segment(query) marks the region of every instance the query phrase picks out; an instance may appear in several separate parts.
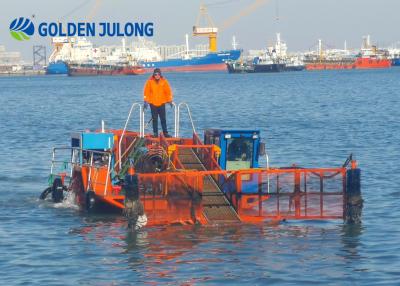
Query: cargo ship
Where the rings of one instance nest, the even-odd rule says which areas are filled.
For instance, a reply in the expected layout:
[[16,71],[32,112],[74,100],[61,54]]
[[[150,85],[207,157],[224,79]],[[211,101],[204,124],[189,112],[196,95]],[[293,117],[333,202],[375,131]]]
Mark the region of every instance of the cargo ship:
[[78,63],[82,62],[89,61],[96,59],[95,54],[100,55],[100,53],[94,48],[92,43],[85,38],[79,37],[52,37],[52,44],[54,49],[49,58],[49,63],[46,69],[46,74],[51,75],[61,75],[59,74],[67,75],[69,72],[69,64],[73,62]]
[[69,60],[71,54],[71,50],[72,46],[69,38],[65,37],[52,37],[53,50],[49,58],[49,63],[46,68],[46,74],[51,75],[68,75],[68,69],[67,60]]
[[[218,28],[214,26],[212,21],[208,14],[205,5],[200,5],[200,13],[197,19],[197,23],[193,27],[192,36],[204,36],[209,38],[208,48],[205,54],[202,54],[197,51],[191,51],[189,48],[189,41],[187,33],[186,36],[186,45],[176,53],[164,57],[160,60],[152,61],[138,60],[147,72],[152,72],[154,68],[159,68],[166,72],[182,72],[205,71],[226,71],[227,69],[226,62],[238,60],[241,54],[241,50],[237,49],[235,44],[232,50],[217,51],[217,40]],[[205,26],[200,26],[200,22],[205,23]]]
[[304,63],[296,56],[287,56],[287,46],[285,42],[281,41],[280,34],[281,33],[277,33],[277,40],[274,46],[269,47],[265,50],[257,52],[260,55],[254,56],[250,56],[246,59],[241,58],[240,60],[230,61],[226,63],[229,73],[266,73],[275,72],[296,71],[300,71],[304,69]]
[[[123,38],[121,46],[111,46],[93,47],[93,44],[84,38],[77,37],[73,38],[63,37],[53,38],[54,50],[49,60],[48,74],[70,73],[70,75],[83,74],[123,74],[128,71],[119,67],[108,68],[102,69],[107,65],[118,65],[119,62],[130,62],[133,67],[132,74],[142,73],[141,68],[146,72],[152,72],[155,68],[159,68],[166,72],[218,71],[226,71],[226,62],[239,59],[242,50],[236,48],[219,51],[217,49],[217,36],[218,30],[210,21],[206,27],[199,27],[199,22],[193,28],[193,36],[207,36],[209,40],[208,46],[204,44],[196,46],[193,50],[189,49],[189,44],[188,35],[186,35],[186,44],[178,45],[160,46],[141,38],[131,45],[126,45]],[[205,7],[201,6],[201,15],[207,19]],[[96,67],[86,67],[87,62],[96,64]],[[141,69],[135,66],[140,65]]]
[[65,62],[61,60],[59,60],[57,61],[49,62],[49,63],[46,69],[46,74],[51,75],[60,75],[58,74],[67,75],[68,73],[68,64]]
[[163,72],[182,72],[205,71],[227,71],[226,62],[236,60],[240,58],[241,52],[240,50],[226,50],[228,51],[215,52],[211,52],[203,56],[185,57],[173,59],[168,59],[159,61],[145,62],[140,62],[146,72],[152,72],[154,68],[159,68],[163,70]]
[[400,58],[393,58],[391,61],[392,66],[400,66]]
[[85,38],[81,37],[56,37],[52,39],[54,49],[49,59],[49,64],[45,72],[50,75],[58,74],[73,75],[135,75],[144,73],[143,67],[138,65],[130,49],[126,47],[125,39],[122,39],[122,44],[117,46],[108,46],[94,47],[92,43]]
[[226,63],[229,73],[271,73],[278,72],[297,71],[301,71],[305,69],[304,65],[300,64],[292,65],[284,63],[271,63],[267,64],[257,63],[257,64],[246,62],[235,61],[233,62],[228,62]]
[[351,55],[345,51],[333,50],[334,51],[324,52],[322,48],[322,41],[319,39],[318,52],[306,54],[304,59],[306,70],[329,70],[352,69],[366,69],[389,68],[392,64],[385,51],[379,50],[375,46],[371,45],[369,36],[364,37],[363,45],[359,53],[355,55]]
[[392,66],[400,66],[400,49],[396,46],[394,47],[388,48],[388,51],[389,57],[391,61]]
[[[154,68],[160,68],[166,72],[172,71],[179,72],[204,71],[226,71],[226,62],[239,59],[242,50],[236,49],[217,52],[213,51],[209,51],[205,45],[199,45],[194,49],[189,51],[188,45],[157,46],[152,42],[141,39],[138,43],[133,44],[132,47],[126,47],[125,40],[122,40],[122,45],[118,46],[111,46],[93,47],[93,44],[84,38],[74,38],[53,38],[54,50],[49,59],[49,64],[46,70],[47,74],[66,74],[75,75],[77,68],[81,74],[88,73],[92,75],[113,74],[122,74],[114,70],[122,70],[118,66],[120,62],[130,61],[135,74],[145,72],[152,72]],[[88,71],[88,63],[95,63],[96,67],[91,64]],[[74,70],[68,71],[72,66]],[[125,68],[123,73],[127,72],[130,74]],[[109,65],[115,66],[111,69]]]
[[145,73],[144,69],[140,66],[136,65],[120,64],[122,65],[100,64],[89,63],[83,64],[76,64],[72,63],[68,65],[68,75],[73,76],[83,76],[106,75],[139,75]]
[[358,57],[354,59],[341,60],[337,61],[329,60],[318,61],[314,62],[310,61],[311,62],[306,62],[306,70],[327,70],[350,69],[368,69],[387,68],[391,67],[392,63],[389,59],[383,59],[367,57]]

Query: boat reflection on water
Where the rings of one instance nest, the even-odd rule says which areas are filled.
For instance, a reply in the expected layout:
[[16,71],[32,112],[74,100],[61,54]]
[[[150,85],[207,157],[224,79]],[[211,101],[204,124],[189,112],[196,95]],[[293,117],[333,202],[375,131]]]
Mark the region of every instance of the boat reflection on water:
[[[360,253],[360,235],[363,231],[361,226],[353,225],[349,226],[334,222],[298,221],[294,224],[287,222],[268,224],[263,223],[255,224],[215,225],[202,226],[198,225],[176,225],[144,228],[136,232],[127,231],[125,219],[114,217],[102,217],[98,218],[86,217],[84,220],[85,226],[74,230],[69,233],[77,234],[83,238],[84,243],[89,243],[89,249],[100,252],[101,257],[107,258],[98,261],[100,269],[104,265],[117,273],[126,273],[115,282],[134,281],[156,284],[167,281],[192,284],[217,283],[221,279],[232,282],[249,281],[256,284],[266,284],[270,276],[281,272],[288,268],[295,269],[298,262],[295,258],[304,252],[313,253],[301,262],[307,267],[336,263],[345,267],[362,271],[365,266],[359,263],[362,258]],[[252,272],[241,273],[234,267],[239,260],[241,264],[251,265],[253,271],[264,270],[264,277],[253,277]],[[290,274],[293,279],[301,274],[299,269]],[[337,245],[343,254],[338,257]],[[99,254],[95,253],[95,260]]]
[[343,245],[344,259],[353,261],[356,259],[360,259],[362,258],[360,254],[359,253],[360,241],[360,237],[364,230],[362,225],[360,224],[355,224],[351,225],[349,224],[345,224],[342,228],[341,240]]

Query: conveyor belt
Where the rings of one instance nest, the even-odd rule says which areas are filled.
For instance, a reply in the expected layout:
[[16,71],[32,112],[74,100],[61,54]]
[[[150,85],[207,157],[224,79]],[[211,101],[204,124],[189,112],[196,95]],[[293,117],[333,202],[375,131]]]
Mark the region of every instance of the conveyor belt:
[[[223,223],[240,222],[240,219],[235,211],[224,194],[220,189],[213,179],[210,175],[204,177],[203,184],[202,202],[204,215],[210,223]],[[178,156],[180,161],[183,165],[185,169],[200,170],[198,171],[207,170],[192,149],[183,148],[179,150],[179,154]]]

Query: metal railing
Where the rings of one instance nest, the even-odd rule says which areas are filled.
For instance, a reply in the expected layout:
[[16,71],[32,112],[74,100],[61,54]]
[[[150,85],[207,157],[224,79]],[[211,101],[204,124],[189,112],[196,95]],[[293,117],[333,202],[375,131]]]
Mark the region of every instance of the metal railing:
[[[193,132],[196,133],[196,131],[191,113],[190,107],[189,106],[186,102],[182,102],[177,105],[175,102],[171,102],[172,106],[174,110],[174,137],[179,137],[180,127],[180,121],[181,115],[180,117],[181,108],[187,107],[186,108],[192,128]],[[121,136],[119,142],[119,150],[121,150],[121,145],[122,140],[125,135],[126,131],[128,125],[133,111],[135,107],[139,106],[140,120],[139,119],[140,125],[140,127],[139,134],[142,139],[144,137],[145,127],[145,122],[144,109],[141,103],[136,102],[134,103],[133,103],[131,107]]]
[[[74,147],[70,147],[67,146],[63,147],[56,147],[52,148],[52,157],[50,171],[50,175],[58,175],[54,173],[54,170],[57,164],[63,164],[64,170],[67,171],[66,169],[70,169],[68,170],[69,176],[67,177],[71,178],[72,176],[73,167],[74,165],[79,163],[79,149],[81,148]],[[72,152],[71,155],[71,159],[67,161],[65,160],[57,160],[56,158],[56,154],[57,150],[69,150]]]
[[[112,158],[111,153],[107,152],[90,150],[81,150],[90,153],[90,157],[89,164],[85,163],[82,163],[82,166],[86,166],[89,167],[89,171],[86,191],[89,191],[92,186],[92,169],[97,167],[98,168],[105,168],[100,166],[96,166],[97,162],[95,161],[94,160],[94,156],[95,154],[99,154],[103,156],[106,155],[107,157],[107,169],[106,180],[105,184],[104,195],[106,195],[109,178],[111,171],[111,160]],[[96,184],[100,184],[99,183],[96,179]]]
[[119,140],[119,149],[118,153],[119,157],[118,158],[119,162],[119,166],[120,170],[122,168],[121,151],[122,141],[125,135],[127,127],[129,123],[132,113],[133,109],[138,106],[139,108],[139,126],[140,124],[139,131],[139,135],[142,139],[144,136],[144,114],[143,107],[140,103],[134,102],[136,103],[133,103],[130,109],[125,125],[123,131]]
[[[73,167],[77,165],[82,166],[87,166],[89,169],[87,191],[90,189],[92,182],[92,171],[93,167],[105,168],[97,166],[98,162],[94,160],[95,155],[98,155],[102,157],[107,156],[106,163],[107,161],[107,172],[104,193],[106,195],[109,182],[109,177],[111,173],[111,163],[112,157],[110,152],[83,149],[78,147],[54,147],[52,150],[52,156],[50,174],[52,176],[60,174],[55,172],[56,164],[63,164],[69,166],[63,169],[70,169],[66,173],[65,177],[72,178],[73,171]],[[71,150],[71,156],[69,160],[59,160],[55,157],[57,152],[62,150],[66,151]],[[81,157],[83,156],[83,152],[85,152],[88,154],[89,158],[88,162],[81,162]],[[96,182],[97,184],[100,182]],[[101,161],[104,162],[104,160]]]
[[[343,218],[345,188],[346,168],[314,168],[306,169],[292,168],[279,169],[272,168],[268,169],[235,170],[231,171],[221,170],[204,171],[194,170],[181,170],[177,172],[169,172],[145,174],[139,174],[139,184],[146,184],[154,193],[154,187],[157,191],[156,194],[164,197],[169,194],[178,202],[179,198],[188,199],[188,192],[202,194],[207,186],[203,183],[206,177],[218,177],[222,179],[216,182],[219,187],[226,195],[232,205],[244,221],[254,221],[267,218],[274,219],[280,218],[297,219],[338,219]],[[271,185],[267,186],[268,175]]]
[[186,109],[190,120],[190,122],[192,126],[193,133],[196,134],[196,132],[195,128],[191,114],[190,108],[186,102],[182,102],[178,104],[177,116],[176,123],[176,136],[174,137],[179,137],[180,125],[180,111],[182,106],[187,108]]

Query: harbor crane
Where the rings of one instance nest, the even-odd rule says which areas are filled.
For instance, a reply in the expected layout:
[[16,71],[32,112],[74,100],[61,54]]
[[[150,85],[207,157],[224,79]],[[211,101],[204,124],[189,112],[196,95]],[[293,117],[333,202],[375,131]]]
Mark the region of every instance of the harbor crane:
[[[200,12],[197,19],[196,24],[193,28],[193,36],[208,36],[209,40],[209,51],[212,52],[216,52],[217,50],[217,37],[218,29],[214,24],[211,18],[208,14],[207,9],[205,5],[201,5],[200,8]],[[200,23],[201,19],[204,19],[206,23],[206,27],[200,27]]]
[[[193,36],[208,36],[209,40],[209,52],[217,52],[217,39],[218,29],[215,25],[208,13],[207,8],[203,3],[200,7],[200,12],[197,18],[196,24],[193,28]],[[226,29],[234,24],[243,17],[247,16],[260,7],[270,1],[268,0],[256,0],[250,5],[241,10],[238,14],[234,15],[223,23],[221,30],[225,30]],[[205,23],[204,27],[199,23],[203,20]]]

